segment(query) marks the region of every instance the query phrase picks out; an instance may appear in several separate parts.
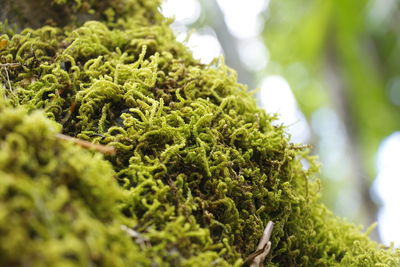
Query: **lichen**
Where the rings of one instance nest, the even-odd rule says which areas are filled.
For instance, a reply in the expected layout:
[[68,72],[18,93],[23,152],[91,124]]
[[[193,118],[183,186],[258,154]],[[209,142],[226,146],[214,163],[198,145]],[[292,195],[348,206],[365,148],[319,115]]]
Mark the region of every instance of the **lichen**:
[[[45,184],[39,189],[42,206],[38,207],[34,201],[25,205],[40,210],[32,215],[41,231],[50,231],[54,227],[75,238],[80,232],[74,228],[83,224],[89,240],[77,240],[87,249],[79,250],[79,257],[63,252],[65,242],[58,233],[45,236],[49,242],[40,247],[45,251],[52,248],[59,259],[75,260],[73,264],[86,266],[89,260],[95,265],[113,265],[176,266],[240,266],[255,249],[268,221],[273,221],[272,248],[265,263],[272,266],[399,266],[400,254],[398,250],[386,249],[371,240],[359,228],[336,217],[319,202],[319,181],[317,177],[317,165],[305,146],[293,144],[284,127],[274,123],[276,117],[258,108],[252,95],[245,86],[237,83],[235,72],[227,67],[221,58],[205,66],[194,60],[189,50],[175,39],[167,20],[158,15],[157,4],[131,0],[133,8],[116,20],[88,21],[80,25],[75,21],[64,28],[44,26],[35,30],[27,28],[18,33],[13,32],[8,25],[2,24],[0,56],[3,106],[13,106],[3,109],[0,118],[0,145],[8,147],[9,152],[1,154],[0,169],[1,182],[17,177],[26,184],[28,195],[36,195],[36,182]],[[36,257],[37,235],[18,234],[28,228],[24,213],[12,205],[26,193],[20,192],[6,197],[2,204],[22,226],[7,236],[0,235],[0,243],[20,241],[14,249],[8,249],[6,262],[0,249],[0,263],[18,262],[20,249],[30,251],[24,259],[43,265],[54,258],[43,253]],[[70,143],[64,144],[54,138],[57,127],[66,135],[97,144],[115,147],[117,154],[100,156],[95,152],[84,151]],[[59,186],[64,195],[63,202],[54,208],[51,203]],[[16,133],[24,144],[14,152],[12,137]],[[140,240],[130,236],[120,227],[126,225],[140,235]],[[40,212],[53,215],[56,220],[48,222],[42,220]],[[40,162],[42,149],[49,163],[33,164],[29,159]],[[16,156],[27,161],[29,168],[13,160]],[[61,204],[73,206],[74,212],[66,213]],[[308,161],[310,168],[303,168],[301,161]],[[3,219],[0,228],[11,226]],[[37,113],[40,109],[48,119]],[[19,126],[27,130],[19,133]],[[76,219],[74,214],[85,214]]]

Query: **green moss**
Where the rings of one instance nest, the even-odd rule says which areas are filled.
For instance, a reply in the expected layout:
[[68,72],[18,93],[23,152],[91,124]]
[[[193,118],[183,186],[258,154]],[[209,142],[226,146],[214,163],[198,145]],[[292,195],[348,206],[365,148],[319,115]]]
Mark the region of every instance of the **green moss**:
[[119,209],[125,196],[113,178],[114,174],[110,164],[102,159],[101,155],[94,155],[69,143],[56,140],[55,135],[60,126],[44,118],[43,114],[36,112],[29,115],[25,110],[0,107],[0,262],[2,266],[91,266],[126,266],[135,262],[149,264],[148,260],[138,252],[139,248],[127,234],[121,233],[121,224],[125,223]]
[[37,0],[33,1],[29,0],[1,0],[0,21],[8,20],[11,24],[15,24],[20,29],[27,27],[37,28],[45,25],[60,26],[75,25],[90,20],[101,20],[106,21],[111,24],[128,16],[142,23],[152,23],[162,20],[162,17],[157,10],[160,0]]
[[[284,127],[274,125],[275,117],[258,108],[246,87],[237,83],[235,72],[224,65],[221,58],[208,65],[199,64],[183,45],[177,42],[166,21],[160,17],[155,5],[144,6],[141,1],[130,1],[137,8],[117,21],[88,21],[82,25],[59,28],[46,26],[36,30],[28,29],[13,34],[5,25],[0,27],[4,33],[0,38],[6,44],[0,51],[0,64],[4,65],[0,78],[3,82],[3,94],[9,106],[21,106],[30,112],[41,109],[49,119],[58,123],[62,133],[98,144],[115,146],[117,155],[105,157],[113,169],[113,173],[105,161],[71,145],[61,144],[49,133],[38,142],[26,141],[30,134],[21,138],[27,144],[20,149],[20,154],[39,160],[38,153],[30,154],[39,143],[52,163],[53,172],[42,178],[48,167],[36,165],[24,174],[25,168],[10,164],[0,170],[30,182],[51,179],[40,192],[56,192],[52,187],[63,168],[65,160],[71,161],[73,182],[65,201],[78,201],[77,211],[90,214],[81,219],[88,225],[99,225],[88,229],[97,232],[97,239],[91,241],[97,249],[96,255],[117,261],[142,259],[143,265],[178,266],[210,266],[241,265],[249,254],[254,251],[268,221],[272,220],[276,224],[272,235],[272,249],[265,263],[273,266],[368,266],[372,265],[395,266],[400,264],[400,252],[383,248],[371,240],[356,227],[332,215],[318,200],[319,181],[315,174],[317,166],[304,147],[290,143]],[[61,211],[45,207],[44,211],[50,210],[56,218],[66,216],[65,233],[74,234],[77,223]],[[126,232],[116,226],[127,225],[141,235],[143,243],[133,238],[128,242]],[[117,249],[107,251],[100,246],[109,238],[111,230]],[[79,254],[99,266],[104,262],[91,259],[92,247]],[[27,120],[24,127],[36,128],[30,115],[25,112],[19,120]],[[63,222],[55,221],[47,224],[41,221],[36,224],[43,228],[59,227]],[[28,253],[26,257],[39,264],[48,260],[45,255],[39,258]],[[8,114],[18,111],[7,109],[2,117],[9,123],[17,120]],[[45,122],[38,132],[51,132],[51,123],[41,118]],[[11,202],[20,196],[9,196],[3,204],[13,210]],[[17,220],[23,220],[24,215],[17,209],[10,211]],[[20,240],[35,242],[35,236],[24,235]],[[9,250],[9,260],[17,260],[19,255]],[[14,235],[0,236],[0,241],[15,239]],[[305,170],[300,160],[308,160],[311,167]],[[80,181],[93,181],[79,191]],[[27,242],[19,245],[28,250],[34,246]],[[112,179],[121,186],[111,190]],[[71,198],[75,191],[86,193]],[[29,185],[26,190],[33,192],[36,187]],[[15,127],[7,131],[12,135],[17,131]],[[96,182],[102,172],[105,180]],[[6,226],[5,221],[0,221],[0,228]],[[62,240],[54,248],[63,247]],[[5,146],[10,143],[3,137]],[[75,264],[86,265],[81,260]],[[51,235],[50,240],[58,240]]]

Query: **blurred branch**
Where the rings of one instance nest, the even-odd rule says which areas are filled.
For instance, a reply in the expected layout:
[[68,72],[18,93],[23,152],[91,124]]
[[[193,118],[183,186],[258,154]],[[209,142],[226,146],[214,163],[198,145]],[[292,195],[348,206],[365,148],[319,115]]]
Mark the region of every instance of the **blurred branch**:
[[228,66],[236,70],[238,74],[238,82],[248,85],[249,88],[255,88],[255,78],[253,73],[246,68],[240,59],[239,50],[237,43],[237,39],[230,33],[229,29],[226,24],[224,19],[224,15],[221,9],[216,0],[204,0],[202,2],[204,13],[206,17],[206,21],[215,31],[218,39],[225,53],[225,61]]
[[[338,56],[332,41],[329,39],[326,51],[325,70],[326,79],[329,86],[331,97],[333,101],[334,107],[344,125],[345,132],[344,135],[346,142],[348,153],[348,158],[350,159],[353,170],[353,183],[358,190],[353,192],[360,195],[362,214],[364,215],[365,225],[370,225],[376,222],[377,218],[377,207],[371,198],[370,193],[370,186],[368,182],[372,180],[367,173],[362,156],[361,149],[361,145],[358,138],[359,135],[356,128],[347,93],[350,91],[347,87],[344,77],[341,76],[339,64],[337,60]],[[375,229],[371,234],[372,238],[378,241],[379,235]]]

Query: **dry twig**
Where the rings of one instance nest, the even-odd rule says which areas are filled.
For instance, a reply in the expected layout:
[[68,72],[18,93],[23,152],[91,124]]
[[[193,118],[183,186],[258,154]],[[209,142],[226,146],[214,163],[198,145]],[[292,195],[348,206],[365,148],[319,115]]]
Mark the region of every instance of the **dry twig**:
[[264,263],[266,257],[270,251],[271,247],[271,244],[270,239],[274,224],[272,221],[269,221],[265,229],[257,247],[256,251],[250,255],[248,257],[245,262],[245,265],[252,267],[262,267]]
[[13,92],[10,79],[9,77],[8,68],[14,68],[20,66],[20,64],[18,63],[6,63],[4,64],[0,64],[0,68],[1,68],[5,71],[6,77],[8,83],[9,89],[12,93]]
[[126,232],[129,236],[133,238],[142,248],[146,248],[144,247],[148,246],[148,242],[149,240],[141,235],[140,233],[130,228],[125,225],[121,225],[120,227],[122,231]]
[[90,142],[76,138],[72,137],[62,134],[56,134],[56,138],[63,140],[71,141],[83,147],[93,149],[105,154],[110,155],[115,155],[116,153],[115,148],[111,146],[106,146],[98,144],[94,144]]
[[21,64],[19,63],[2,63],[1,65],[0,63],[0,67],[3,68],[15,68],[21,66]]

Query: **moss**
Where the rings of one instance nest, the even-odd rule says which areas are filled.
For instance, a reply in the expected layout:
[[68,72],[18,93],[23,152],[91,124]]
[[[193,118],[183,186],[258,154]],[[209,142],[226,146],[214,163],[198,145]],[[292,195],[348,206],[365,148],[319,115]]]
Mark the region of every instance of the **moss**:
[[126,266],[134,262],[145,264],[149,262],[142,254],[138,253],[139,248],[127,234],[121,234],[120,225],[125,223],[119,209],[124,197],[123,191],[119,188],[113,177],[114,173],[110,164],[99,155],[94,155],[69,143],[56,140],[55,135],[59,126],[45,118],[39,111],[29,114],[21,108],[15,109],[0,107],[0,236],[0,261],[2,266],[88,266],[92,264],[99,266]]
[[113,23],[124,17],[128,16],[142,22],[156,22],[163,18],[156,9],[161,1],[157,0],[37,0],[33,1],[29,0],[2,0],[2,7],[0,11],[0,20],[5,21],[6,19],[20,29],[27,27],[36,28],[46,25],[59,26],[75,25],[90,20],[103,20],[109,23]]
[[[97,231],[98,240],[94,239],[92,244],[99,247],[96,255],[114,260],[126,260],[123,264],[129,267],[129,260],[141,259],[143,265],[178,266],[210,266],[241,265],[249,254],[254,251],[268,221],[273,221],[275,226],[272,236],[272,249],[265,262],[271,266],[367,266],[372,265],[395,266],[400,264],[398,250],[385,249],[371,240],[356,227],[332,215],[319,201],[319,181],[316,175],[317,165],[304,146],[292,144],[283,126],[274,125],[275,117],[258,108],[253,97],[246,87],[237,83],[235,72],[224,65],[222,58],[207,65],[199,64],[182,44],[178,43],[168,25],[169,21],[160,17],[156,6],[131,0],[135,9],[121,16],[119,20],[88,21],[79,26],[76,21],[63,28],[47,26],[33,30],[27,28],[16,34],[5,25],[0,26],[4,34],[0,38],[4,45],[0,50],[2,91],[8,105],[33,112],[40,109],[54,124],[45,119],[41,131],[47,132],[56,124],[64,134],[95,143],[115,147],[117,153],[102,159],[70,144],[58,149],[60,144],[49,134],[39,142],[26,141],[19,154],[39,159],[35,144],[42,143],[54,171],[46,174],[48,178],[41,178],[48,168],[37,164],[25,173],[24,167],[3,168],[10,174],[30,182],[51,179],[40,192],[56,192],[52,188],[67,159],[77,165],[71,169],[74,179],[65,202],[83,201],[76,211],[89,214],[81,219],[88,225],[99,225],[88,230]],[[72,223],[65,213],[45,206],[44,211],[50,210],[57,217],[67,216],[64,231],[73,235],[77,223]],[[127,233],[116,226],[127,225],[141,236],[142,243],[135,238],[126,241]],[[90,186],[81,190],[87,193],[71,198],[81,181],[91,180]],[[114,240],[117,249],[106,251],[101,246],[109,238]],[[34,128],[32,117],[25,112],[18,120],[27,121],[24,125]],[[40,221],[36,224],[45,229],[62,225],[58,220],[47,224]],[[26,258],[39,264],[48,260],[46,255],[38,258],[28,253]],[[90,247],[80,252],[81,257],[90,259],[92,251]],[[23,220],[24,216],[19,210],[11,210],[16,220]],[[101,173],[108,174],[105,182],[94,183]],[[11,202],[20,196],[10,196],[4,205],[12,209]],[[8,112],[1,116],[10,122],[16,120]],[[20,239],[35,242],[35,236],[25,235]],[[0,240],[15,240],[14,234],[6,237],[0,235]],[[302,159],[308,161],[311,167],[306,170],[301,163]],[[8,258],[17,260],[18,256],[10,250]],[[34,247],[29,243],[19,245],[28,250]],[[61,249],[64,241],[59,241],[53,248]],[[111,190],[112,180],[120,186]],[[15,127],[7,131],[12,135],[17,131]],[[35,187],[29,184],[27,191],[34,191]],[[102,204],[101,211],[97,211],[97,202]],[[94,265],[101,265],[103,261],[95,261]],[[3,220],[0,227],[7,226]],[[110,238],[109,231],[116,235]],[[74,264],[86,265],[79,261]]]

